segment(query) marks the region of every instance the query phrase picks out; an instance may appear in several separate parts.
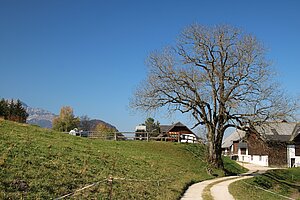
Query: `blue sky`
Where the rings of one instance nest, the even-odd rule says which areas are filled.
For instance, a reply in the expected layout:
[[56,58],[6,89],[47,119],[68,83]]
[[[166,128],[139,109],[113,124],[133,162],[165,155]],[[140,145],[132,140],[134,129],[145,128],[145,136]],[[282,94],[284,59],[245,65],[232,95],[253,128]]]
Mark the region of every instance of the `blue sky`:
[[[299,96],[300,92],[299,81],[300,68],[299,64],[300,52],[300,1],[295,0],[275,1],[251,1],[229,0],[202,1],[198,0],[176,1],[151,0],[146,1],[112,0],[108,1],[74,0],[25,0],[0,0],[0,72],[1,76],[0,97],[9,98],[18,98],[33,107],[40,107],[55,113],[59,113],[60,108],[65,105],[73,106],[76,116],[86,115],[106,121],[114,125],[121,131],[132,131],[137,124],[143,122],[147,116],[132,112],[129,108],[129,100],[132,96],[134,90],[146,76],[145,60],[150,52],[168,45],[172,45],[183,28],[193,23],[198,23],[207,25],[224,24],[229,24],[240,27],[258,37],[269,48],[268,57],[273,60],[273,65],[278,74],[278,78],[285,90],[292,96]],[[169,118],[163,114],[153,116],[163,124],[175,122],[180,120],[190,126],[194,125],[192,120],[176,115]]]

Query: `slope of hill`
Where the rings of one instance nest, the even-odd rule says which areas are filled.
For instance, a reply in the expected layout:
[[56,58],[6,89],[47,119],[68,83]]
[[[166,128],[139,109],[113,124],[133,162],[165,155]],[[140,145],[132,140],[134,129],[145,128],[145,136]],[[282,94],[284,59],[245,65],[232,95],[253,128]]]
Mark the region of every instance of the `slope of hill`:
[[[77,137],[29,125],[0,120],[0,199],[52,199],[75,191],[88,185],[92,186],[77,193],[71,198],[80,199],[106,199],[110,196],[114,199],[178,199],[188,184],[213,177],[207,173],[208,166],[205,162],[205,147],[201,145],[192,145],[172,143],[133,141],[103,141]],[[111,176],[113,181],[106,181]],[[223,174],[220,170],[213,172]]]

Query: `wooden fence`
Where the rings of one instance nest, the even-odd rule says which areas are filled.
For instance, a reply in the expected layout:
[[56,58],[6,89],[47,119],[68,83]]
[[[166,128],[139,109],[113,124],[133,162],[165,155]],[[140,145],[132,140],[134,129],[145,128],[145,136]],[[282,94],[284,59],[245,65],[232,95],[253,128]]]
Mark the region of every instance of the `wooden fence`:
[[[150,133],[146,132],[122,132],[104,133],[93,131],[78,131],[80,132],[76,132],[76,136],[85,137],[93,139],[111,140],[120,141],[124,140],[129,141],[135,141],[133,140],[142,141],[169,141],[181,143],[198,143],[197,139],[195,138],[189,137],[183,138],[179,135],[175,137],[152,137]],[[68,134],[70,133],[68,132],[64,132]]]

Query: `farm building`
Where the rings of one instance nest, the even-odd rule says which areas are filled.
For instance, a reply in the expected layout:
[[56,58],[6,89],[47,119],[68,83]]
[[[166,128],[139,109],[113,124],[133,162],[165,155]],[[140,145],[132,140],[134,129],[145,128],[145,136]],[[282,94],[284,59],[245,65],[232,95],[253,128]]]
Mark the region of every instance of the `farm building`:
[[287,166],[289,167],[300,166],[300,123],[280,122],[271,122],[263,125],[255,127],[255,130],[244,132],[246,131],[236,130],[223,141],[222,147],[224,155],[227,155],[239,161],[247,162],[264,166]]
[[180,122],[177,122],[177,123],[170,125],[160,125],[160,132],[161,132],[159,136],[161,138],[166,138],[168,142],[169,141],[174,141],[182,143],[197,143],[199,138],[198,137],[197,135],[192,132],[189,128]]
[[146,126],[144,125],[138,125],[140,126],[136,126],[135,131],[135,140],[146,140],[147,138],[147,133]]

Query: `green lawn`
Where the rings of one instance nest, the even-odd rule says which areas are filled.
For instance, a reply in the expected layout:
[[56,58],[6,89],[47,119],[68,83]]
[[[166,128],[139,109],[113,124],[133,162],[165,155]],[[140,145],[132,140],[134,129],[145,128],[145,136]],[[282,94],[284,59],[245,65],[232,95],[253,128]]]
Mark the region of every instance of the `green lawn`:
[[[300,199],[300,168],[292,168],[288,169],[269,170],[266,174],[262,175],[252,178],[246,180],[238,181],[230,185],[229,190],[237,200],[248,200],[252,199],[261,200],[274,200],[287,199],[279,195],[287,196],[295,199]],[[262,188],[269,191],[274,193],[267,192],[258,188]]]
[[[45,199],[56,198],[98,181],[105,181],[78,193],[72,197],[81,199],[88,198],[107,199],[111,194],[113,199],[177,199],[189,184],[213,177],[207,174],[207,165],[205,161],[205,147],[201,145],[187,145],[174,143],[129,141],[103,141],[77,137],[51,131],[34,126],[26,125],[0,120],[0,199]],[[117,178],[113,181],[112,189],[105,179],[110,176]],[[223,174],[216,169],[215,173]]]

